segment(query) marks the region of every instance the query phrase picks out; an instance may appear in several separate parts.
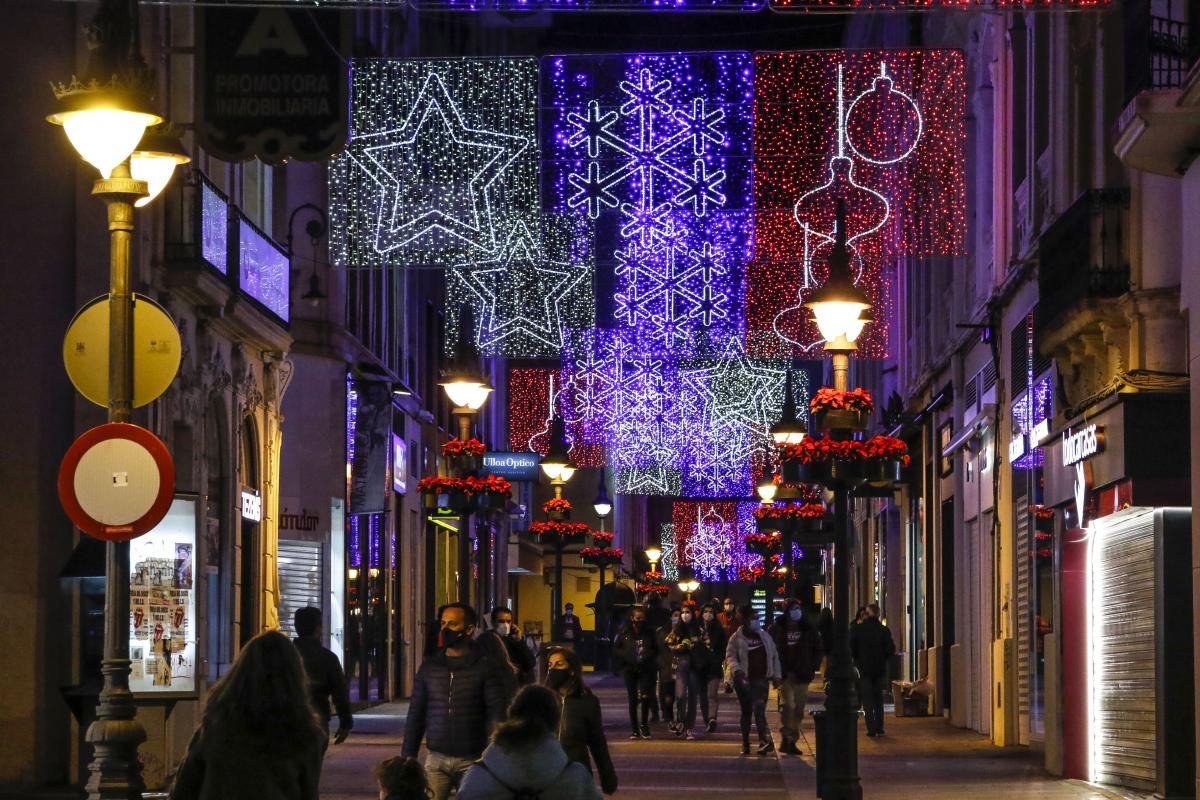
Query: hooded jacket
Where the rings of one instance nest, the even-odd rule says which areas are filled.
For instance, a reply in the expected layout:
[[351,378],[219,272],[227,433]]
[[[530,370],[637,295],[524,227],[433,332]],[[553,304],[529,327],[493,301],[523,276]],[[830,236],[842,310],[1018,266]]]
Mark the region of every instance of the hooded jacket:
[[452,670],[444,652],[434,655],[423,662],[416,676],[406,722],[402,755],[416,757],[423,737],[430,752],[462,758],[477,758],[486,745],[491,730],[505,715],[505,690],[500,668],[482,654],[478,647],[471,646],[464,665]]
[[889,630],[878,618],[872,616],[857,625],[851,627],[849,641],[852,654],[859,673],[864,676],[880,676],[886,673],[890,659],[895,652],[895,645]]
[[[747,675],[749,667],[749,651],[748,640],[743,627],[739,627],[729,639],[726,652],[725,673],[726,680],[732,682],[735,675],[740,672]],[[781,680],[782,674],[781,667],[777,649],[771,635],[765,631],[759,632],[767,660],[767,680],[776,681]]]
[[525,790],[539,792],[541,800],[602,800],[602,795],[593,782],[587,768],[576,762],[569,762],[566,754],[552,734],[548,732],[530,746],[517,749],[503,749],[493,742],[483,753],[480,764],[470,767],[457,791],[457,800],[510,800],[516,791]]
[[563,698],[558,734],[559,742],[571,761],[581,763],[588,769],[588,775],[592,775],[592,761],[594,757],[604,792],[611,794],[617,792],[618,780],[604,734],[601,708],[598,698],[586,688]]
[[[658,644],[655,630],[647,623],[643,623],[636,632],[631,622],[619,632],[613,644],[614,661],[621,670],[644,670],[651,671],[657,668]],[[641,658],[637,658],[640,648]]]
[[[784,676],[791,676],[800,681],[807,682],[811,681],[820,662],[820,650],[817,631],[803,618],[797,623],[794,629],[789,626],[794,623],[785,615],[772,629],[771,634],[780,656],[781,666]],[[793,640],[793,646],[789,646],[789,639]]]

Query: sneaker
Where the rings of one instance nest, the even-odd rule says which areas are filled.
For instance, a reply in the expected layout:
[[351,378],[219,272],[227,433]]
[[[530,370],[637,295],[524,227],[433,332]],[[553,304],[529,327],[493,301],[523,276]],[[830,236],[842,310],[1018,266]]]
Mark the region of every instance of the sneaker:
[[642,726],[641,728],[640,735],[642,739],[651,739],[651,729],[647,726]]
[[872,738],[876,737],[877,733],[873,731],[868,731],[866,734],[867,737]]
[[799,756],[803,753],[797,748],[795,743],[789,741],[784,743],[779,747],[779,752],[786,755]]
[[769,755],[775,752],[776,749],[773,740],[768,740],[761,744],[757,751],[758,755],[762,756]]
[[684,738],[687,733],[683,727],[681,725],[675,729],[675,734],[677,738]]
[[684,738],[688,741],[693,741],[697,738],[692,731],[688,730]]
[[628,739],[631,740],[637,740],[641,738],[638,732],[634,732],[629,735]]
[[708,733],[715,733],[717,729],[717,720],[714,718],[708,721],[706,729]]
[[744,738],[742,743],[741,750],[741,755],[750,755],[750,744],[748,738]]

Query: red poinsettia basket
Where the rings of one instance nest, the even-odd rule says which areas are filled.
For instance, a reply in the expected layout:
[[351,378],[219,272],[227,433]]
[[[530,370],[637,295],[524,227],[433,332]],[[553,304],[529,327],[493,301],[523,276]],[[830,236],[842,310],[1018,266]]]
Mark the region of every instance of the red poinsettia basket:
[[572,504],[564,498],[553,498],[543,503],[543,511],[551,521],[564,521],[569,519],[572,508]]
[[442,452],[445,457],[468,456],[482,457],[486,451],[486,447],[480,440],[473,438],[464,440],[456,438],[452,438],[442,446]]
[[549,544],[555,546],[565,546],[582,543],[592,531],[586,524],[554,521],[534,522],[529,529],[529,533],[533,536],[542,544]]
[[670,587],[665,584],[637,584],[637,592],[643,594],[654,594],[665,595],[670,592]]
[[466,508],[471,493],[464,479],[435,476],[428,476],[418,482],[417,489],[423,495],[425,507],[429,509],[443,508],[455,511],[460,511]]
[[878,435],[861,443],[864,462],[864,476],[867,482],[876,485],[898,484],[902,478],[902,470],[910,465],[911,461],[906,443],[901,439],[884,435]]
[[596,547],[605,548],[611,546],[614,540],[614,534],[612,533],[596,531],[592,533],[593,543]]
[[584,562],[598,567],[603,566],[610,566],[621,563],[625,552],[619,548],[585,547],[580,552],[581,558]]
[[753,583],[763,578],[766,574],[766,570],[761,564],[748,567],[740,567],[737,574],[737,580],[741,582]]
[[767,533],[762,533],[749,534],[744,537],[745,548],[748,552],[761,554],[765,556],[778,551],[782,546],[782,537],[778,532],[774,533]]
[[869,416],[874,408],[873,398],[867,390],[860,388],[847,391],[839,391],[828,387],[817,390],[810,402],[810,410],[815,429],[821,432],[828,432],[834,430],[865,430]]

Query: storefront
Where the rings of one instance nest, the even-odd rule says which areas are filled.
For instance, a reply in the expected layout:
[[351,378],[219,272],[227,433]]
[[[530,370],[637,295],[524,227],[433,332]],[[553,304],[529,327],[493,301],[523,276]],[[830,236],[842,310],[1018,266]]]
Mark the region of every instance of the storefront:
[[1039,517],[1039,532],[1051,534],[1046,543],[1058,597],[1056,629],[1062,632],[1057,656],[1062,668],[1046,678],[1060,685],[1061,709],[1047,705],[1047,715],[1060,713],[1064,776],[1158,793],[1162,797],[1193,797],[1195,775],[1191,537],[1187,448],[1178,445],[1188,440],[1188,410],[1186,394],[1118,394],[1050,436],[1044,442],[1045,503]]

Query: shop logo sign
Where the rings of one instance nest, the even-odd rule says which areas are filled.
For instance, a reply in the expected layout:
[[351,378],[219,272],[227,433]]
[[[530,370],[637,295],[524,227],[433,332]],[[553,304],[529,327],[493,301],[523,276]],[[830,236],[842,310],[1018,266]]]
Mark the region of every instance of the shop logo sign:
[[243,491],[241,493],[241,514],[243,519],[252,522],[260,522],[262,518],[262,500],[260,495],[256,492]]
[[1095,455],[1103,449],[1104,445],[1103,430],[1095,424],[1091,424],[1077,431],[1066,430],[1062,436],[1062,462],[1064,467],[1069,467]]

